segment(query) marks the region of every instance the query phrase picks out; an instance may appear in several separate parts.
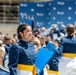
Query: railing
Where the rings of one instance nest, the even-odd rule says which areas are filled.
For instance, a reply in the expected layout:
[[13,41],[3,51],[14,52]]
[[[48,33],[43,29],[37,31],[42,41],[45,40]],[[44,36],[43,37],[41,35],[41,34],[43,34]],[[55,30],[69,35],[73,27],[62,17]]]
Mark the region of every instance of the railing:
[[19,6],[17,5],[0,5],[0,23],[18,23],[18,10]]

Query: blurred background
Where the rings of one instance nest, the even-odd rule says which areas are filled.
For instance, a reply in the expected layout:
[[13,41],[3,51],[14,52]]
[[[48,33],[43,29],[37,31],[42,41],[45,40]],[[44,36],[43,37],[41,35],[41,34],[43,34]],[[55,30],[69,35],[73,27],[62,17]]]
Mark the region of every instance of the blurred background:
[[[34,2],[38,1],[36,2],[43,1],[49,1],[47,0],[0,0],[0,32],[5,33],[3,34],[8,34],[12,36],[12,35],[13,34],[17,32],[16,31],[18,24],[18,17],[19,3],[22,2]],[[12,33],[12,34],[11,34],[11,33]]]
[[[0,0],[0,32],[2,32],[4,34],[9,34],[11,36],[16,33],[16,30],[21,20],[20,18],[20,14],[21,12],[24,13],[27,13],[28,15],[29,16],[33,14],[34,19],[35,17],[34,23],[35,21],[35,27],[37,24],[41,26],[41,25],[47,27],[45,28],[49,28],[53,23],[54,25],[54,23],[58,25],[59,29],[63,23],[63,25],[66,25],[69,23],[71,23],[75,25],[76,25],[76,18],[75,20],[76,16],[76,7],[75,9],[76,5],[76,1],[74,0]],[[24,7],[27,9],[23,12],[21,11],[24,11],[20,9],[19,8],[20,5],[18,5],[22,2],[26,3],[25,2],[28,4],[28,2],[30,6],[28,7]],[[42,6],[38,6],[37,8],[35,7],[38,2],[43,2],[41,3],[45,5],[46,6],[42,8]],[[34,13],[30,13],[33,12],[33,10],[35,10]],[[24,5],[23,7],[20,7],[23,9]],[[30,11],[31,8],[31,12],[28,11]],[[33,8],[31,7],[34,7],[34,9]],[[29,10],[27,10],[28,8]]]

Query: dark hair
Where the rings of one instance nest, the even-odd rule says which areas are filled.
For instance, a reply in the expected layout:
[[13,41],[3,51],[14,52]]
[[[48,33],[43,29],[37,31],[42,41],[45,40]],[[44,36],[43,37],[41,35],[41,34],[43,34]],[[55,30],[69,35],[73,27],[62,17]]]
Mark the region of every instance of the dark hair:
[[8,36],[6,36],[5,35],[4,40],[10,40],[12,38]]
[[74,25],[70,24],[69,23],[66,29],[68,35],[72,35],[70,34],[74,33],[75,28]]
[[17,34],[13,34],[13,38],[15,38],[15,36],[19,36]]
[[18,39],[21,39],[22,38],[19,32],[24,32],[22,31],[26,30],[27,26],[30,26],[27,24],[23,24],[19,25],[19,27],[17,29]]

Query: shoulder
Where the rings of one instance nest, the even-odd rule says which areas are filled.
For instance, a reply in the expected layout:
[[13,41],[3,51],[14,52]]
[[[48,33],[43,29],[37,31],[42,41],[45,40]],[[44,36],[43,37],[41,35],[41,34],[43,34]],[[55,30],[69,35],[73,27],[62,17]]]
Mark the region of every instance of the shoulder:
[[9,52],[13,52],[12,51],[16,52],[20,50],[20,46],[17,44],[13,44],[10,48]]
[[16,43],[14,44],[9,48],[18,48],[20,46]]
[[73,37],[74,40],[76,40],[76,37]]
[[28,42],[28,43],[30,46],[34,46],[34,45],[32,42]]
[[61,41],[63,41],[67,40],[67,37],[64,37],[59,40]]
[[64,44],[67,40],[67,37],[64,37],[60,39],[60,44]]

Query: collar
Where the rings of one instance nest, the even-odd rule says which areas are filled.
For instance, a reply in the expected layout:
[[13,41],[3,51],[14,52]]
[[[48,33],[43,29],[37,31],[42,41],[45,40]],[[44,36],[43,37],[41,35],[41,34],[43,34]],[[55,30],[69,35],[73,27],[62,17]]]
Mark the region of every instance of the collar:
[[29,43],[21,39],[19,41],[19,45],[20,43],[24,44],[28,44]]

